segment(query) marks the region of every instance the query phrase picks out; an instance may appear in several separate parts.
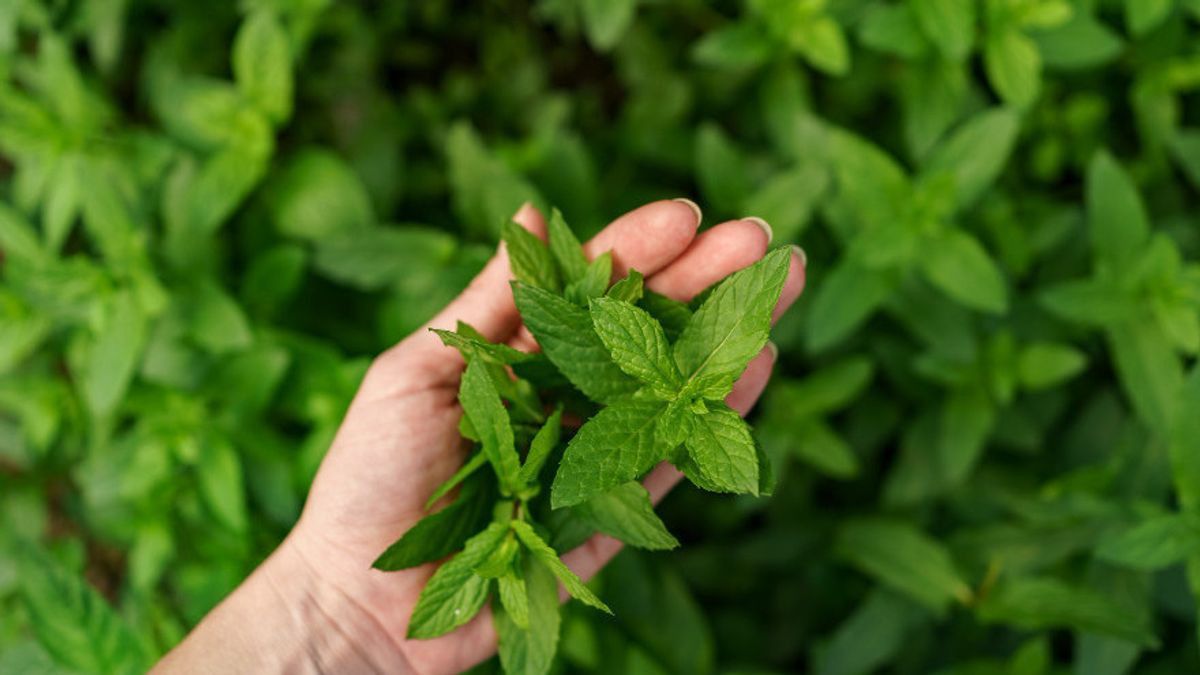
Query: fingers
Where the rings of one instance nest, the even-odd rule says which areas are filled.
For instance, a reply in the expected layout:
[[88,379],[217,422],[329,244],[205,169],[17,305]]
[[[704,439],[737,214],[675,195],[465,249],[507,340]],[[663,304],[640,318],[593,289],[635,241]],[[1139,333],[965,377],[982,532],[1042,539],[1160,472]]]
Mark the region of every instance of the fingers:
[[687,301],[708,287],[732,273],[757,261],[765,254],[770,241],[768,231],[751,219],[722,222],[697,236],[689,248],[654,276],[647,275],[647,288],[680,301]]
[[695,204],[686,200],[660,200],[638,208],[619,217],[584,245],[585,254],[591,259],[607,251],[612,251],[615,277],[624,276],[631,269],[636,269],[647,277],[657,272],[680,256],[695,238],[702,214]]

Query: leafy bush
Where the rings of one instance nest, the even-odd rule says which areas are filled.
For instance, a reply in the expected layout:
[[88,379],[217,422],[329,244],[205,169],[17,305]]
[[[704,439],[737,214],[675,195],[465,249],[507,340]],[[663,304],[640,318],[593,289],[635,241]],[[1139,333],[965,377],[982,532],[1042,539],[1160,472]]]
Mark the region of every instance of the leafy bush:
[[583,672],[787,671],[928,673],[1199,672],[1195,603],[1200,590],[1200,339],[1195,191],[1200,182],[1196,0],[748,0],[744,3],[596,0],[487,3],[254,0],[226,4],[157,0],[13,0],[0,7],[0,463],[0,671],[137,672],[174,643],[272,548],[296,518],[312,475],[370,358],[419,325],[471,279],[520,203],[557,204],[584,235],[623,210],[652,199],[697,194],[709,221],[755,214],[773,223],[777,243],[803,243],[811,260],[806,298],[776,329],[782,364],[753,421],[780,482],[772,499],[719,497],[682,487],[666,500],[660,514],[685,545],[676,553],[622,553],[595,585],[616,619],[570,606],[563,617],[560,663]]

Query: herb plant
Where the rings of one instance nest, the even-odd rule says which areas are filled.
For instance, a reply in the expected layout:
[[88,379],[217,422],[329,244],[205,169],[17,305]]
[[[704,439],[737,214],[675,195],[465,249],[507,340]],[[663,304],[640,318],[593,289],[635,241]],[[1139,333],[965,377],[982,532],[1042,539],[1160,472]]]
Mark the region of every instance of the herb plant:
[[[624,305],[595,305],[615,316],[599,333],[591,317],[604,266],[559,248],[528,247],[518,291],[528,327],[545,320],[537,356],[485,344],[465,326],[442,336],[472,360],[471,382],[497,390],[513,435],[468,420],[463,431],[491,443],[502,472],[480,451],[455,491],[434,495],[430,515],[380,566],[446,558],[494,521],[497,501],[527,502],[523,522],[557,552],[596,529],[631,541],[591,586],[613,616],[573,602],[546,612],[557,577],[518,541],[530,621],[558,622],[558,641],[553,668],[584,673],[812,672],[821,675],[1200,673],[1196,605],[1200,592],[1200,236],[1199,2],[1195,0],[518,0],[503,3],[123,0],[0,0],[0,14],[0,672],[145,672],[279,544],[297,519],[311,482],[371,359],[425,323],[475,276],[521,203],[557,204],[582,238],[647,200],[692,195],[710,223],[755,214],[771,223],[778,244],[802,244],[810,258],[806,294],[772,331],[780,359],[752,419],[753,435],[778,477],[770,500],[675,489],[657,508],[683,547],[667,537],[632,478],[700,417],[716,423],[721,376],[680,345],[689,308],[638,291],[636,275],[598,295],[631,303],[657,320],[672,352],[624,352],[637,325]],[[601,441],[574,425],[611,412],[679,417],[592,472],[563,446]],[[674,457],[698,484],[764,489],[762,468],[715,472],[679,442]],[[499,578],[467,588],[506,615]],[[548,454],[535,480],[529,451],[544,426],[538,452]]]
[[[767,343],[772,314],[787,275],[791,251],[782,247],[703,292],[689,306],[649,291],[636,269],[611,286],[612,256],[607,252],[588,262],[578,241],[556,209],[549,220],[548,244],[511,221],[502,228],[513,274],[513,296],[522,317],[543,351],[529,354],[503,344],[493,344],[461,321],[456,331],[434,329],[447,347],[458,349],[466,363],[458,398],[463,410],[460,431],[476,448],[462,468],[431,495],[427,509],[458,489],[455,500],[425,517],[374,561],[377,569],[397,571],[455,554],[430,577],[410,617],[409,638],[436,638],[472,620],[491,596],[501,664],[510,673],[545,673],[550,669],[559,637],[558,581],[582,603],[606,612],[611,611],[558,557],[597,531],[641,549],[672,549],[679,545],[656,514],[640,478],[661,461],[671,461],[695,485],[714,492],[759,495],[772,490],[772,471],[744,419],[723,402],[739,375]],[[564,426],[564,414],[587,418],[577,430]]]

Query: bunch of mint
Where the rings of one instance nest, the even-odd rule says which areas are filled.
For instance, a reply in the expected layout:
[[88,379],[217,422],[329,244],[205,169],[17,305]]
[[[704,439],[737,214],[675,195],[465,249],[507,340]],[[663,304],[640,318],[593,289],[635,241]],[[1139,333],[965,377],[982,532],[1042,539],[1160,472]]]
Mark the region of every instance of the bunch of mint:
[[[723,402],[741,373],[767,343],[771,316],[787,274],[790,252],[783,247],[700,294],[690,305],[649,291],[636,270],[610,286],[614,263],[609,252],[588,261],[578,240],[556,210],[549,221],[548,245],[511,221],[502,231],[514,275],[513,294],[521,316],[543,351],[529,354],[488,340],[463,322],[456,331],[436,330],[445,344],[460,351],[467,363],[460,387],[461,433],[477,447],[463,467],[429,497],[429,508],[458,487],[455,501],[425,517],[374,562],[376,568],[396,571],[456,554],[438,569],[423,589],[409,625],[409,638],[433,638],[471,621],[492,595],[501,662],[509,673],[544,673],[551,667],[560,625],[556,578],[575,599],[607,612],[608,608],[558,557],[599,531],[640,549],[670,549],[679,545],[655,513],[640,478],[661,461],[670,461],[696,485],[709,491],[758,495],[772,491],[771,468],[740,415]],[[575,430],[564,424],[564,414],[587,420]],[[543,468],[556,465],[551,482]]]

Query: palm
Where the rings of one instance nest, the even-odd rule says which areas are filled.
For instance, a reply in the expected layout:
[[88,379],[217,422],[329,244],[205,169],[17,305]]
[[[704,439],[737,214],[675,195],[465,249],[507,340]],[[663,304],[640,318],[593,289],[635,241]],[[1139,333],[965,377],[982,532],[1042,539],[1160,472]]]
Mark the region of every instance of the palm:
[[[435,564],[389,573],[369,569],[373,559],[424,515],[424,499],[460,466],[467,447],[457,430],[461,411],[455,399],[463,364],[456,351],[444,348],[433,334],[422,329],[382,356],[369,372],[317,476],[303,518],[291,537],[315,571],[345,592],[386,630],[410,664],[423,673],[457,672],[487,657],[496,645],[487,611],[463,628],[439,639],[424,641],[404,640],[409,615]],[[655,202],[618,219],[588,244],[590,256],[611,249],[618,273],[633,267],[646,274],[648,287],[679,299],[688,299],[708,285],[760,258],[769,242],[762,229],[749,221],[729,221],[696,236],[696,216],[688,206],[675,202]],[[520,326],[507,283],[509,272],[506,258],[499,254],[465,293],[430,323],[450,327],[457,320],[466,320],[492,339],[528,349],[535,346]],[[744,413],[761,392],[775,357],[766,351],[749,366],[729,402]],[[608,560],[620,546],[612,539],[597,537],[565,558],[586,579]],[[646,480],[653,497],[660,498],[679,478],[672,468],[664,465]],[[803,285],[803,270],[799,258],[794,260],[778,311],[795,300]],[[541,216],[528,206],[518,214],[518,222],[536,233],[545,231]]]

